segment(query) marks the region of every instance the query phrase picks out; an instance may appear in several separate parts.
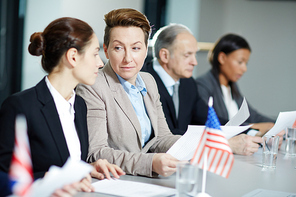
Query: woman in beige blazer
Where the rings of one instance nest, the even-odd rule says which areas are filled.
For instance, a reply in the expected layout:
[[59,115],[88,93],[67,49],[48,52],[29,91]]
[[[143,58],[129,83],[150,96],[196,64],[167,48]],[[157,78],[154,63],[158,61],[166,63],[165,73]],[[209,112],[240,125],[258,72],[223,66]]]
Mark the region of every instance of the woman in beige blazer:
[[[88,161],[91,162],[101,158],[106,159],[111,163],[118,164],[127,174],[150,176],[154,176],[158,174],[165,176],[173,174],[176,170],[177,159],[165,153],[180,137],[171,133],[165,119],[160,101],[156,83],[153,77],[147,73],[140,72],[147,54],[148,39],[150,32],[150,27],[149,22],[143,14],[133,9],[120,9],[112,11],[105,15],[105,19],[106,25],[104,39],[104,51],[108,61],[104,68],[100,70],[94,86],[80,85],[77,88],[77,93],[85,99],[88,110],[87,116],[89,133],[89,148]],[[135,90],[135,94],[131,93]]]

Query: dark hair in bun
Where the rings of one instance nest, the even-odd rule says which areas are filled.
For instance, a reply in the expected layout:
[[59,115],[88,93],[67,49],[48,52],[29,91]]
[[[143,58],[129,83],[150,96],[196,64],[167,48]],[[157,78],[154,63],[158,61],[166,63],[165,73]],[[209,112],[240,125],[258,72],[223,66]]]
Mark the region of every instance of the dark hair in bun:
[[41,64],[44,70],[48,73],[52,72],[55,66],[57,66],[62,56],[71,48],[76,48],[79,53],[83,53],[85,46],[89,43],[94,32],[92,28],[85,22],[78,19],[68,17],[64,17],[55,20],[48,25],[43,32],[36,32],[31,35],[30,39],[30,43],[28,49],[31,55],[38,56],[42,56]]
[[43,39],[41,34],[43,33],[41,32],[35,32],[35,33],[31,35],[30,40],[31,44],[29,45],[29,49],[28,49],[31,55],[39,56],[42,55],[43,47]]

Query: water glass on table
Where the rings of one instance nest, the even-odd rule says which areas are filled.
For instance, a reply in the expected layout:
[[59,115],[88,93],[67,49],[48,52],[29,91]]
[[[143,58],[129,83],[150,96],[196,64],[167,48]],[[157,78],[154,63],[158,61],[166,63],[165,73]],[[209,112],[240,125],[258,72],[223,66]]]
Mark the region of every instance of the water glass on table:
[[199,169],[197,165],[193,165],[189,163],[180,162],[177,166],[176,179],[176,192],[177,192],[176,196],[179,197],[184,197],[195,196],[198,192],[198,184],[197,186],[198,179],[198,175]]
[[285,150],[286,152],[286,156],[291,157],[295,157],[296,155],[296,128],[286,128],[286,132],[285,136],[286,142]]
[[278,150],[279,144],[279,136],[263,136],[263,144],[262,161],[262,165],[263,169],[270,169],[272,170],[276,168],[276,163]]

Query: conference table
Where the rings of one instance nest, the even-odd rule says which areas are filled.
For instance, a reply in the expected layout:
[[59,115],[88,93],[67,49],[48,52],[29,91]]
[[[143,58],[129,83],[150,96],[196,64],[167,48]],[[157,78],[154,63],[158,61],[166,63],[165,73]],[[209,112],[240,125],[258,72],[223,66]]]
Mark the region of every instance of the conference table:
[[[296,193],[296,157],[286,157],[284,152],[285,142],[283,142],[281,149],[278,154],[277,158],[276,169],[274,170],[265,170],[261,167],[262,153],[262,148],[257,152],[250,156],[235,155],[234,163],[229,176],[227,179],[208,171],[207,175],[206,192],[213,197],[225,197],[223,196],[232,197],[239,197],[257,189],[271,190],[292,193]],[[171,188],[175,188],[175,173],[169,177],[164,177],[160,176],[156,178],[151,178],[139,176],[124,175],[119,178],[122,180],[126,180],[154,184]],[[113,195],[98,193],[84,193],[80,192],[75,197],[93,197],[100,196],[105,197]],[[202,171],[200,169],[199,174],[198,186],[201,190]],[[94,182],[99,180],[93,179]]]

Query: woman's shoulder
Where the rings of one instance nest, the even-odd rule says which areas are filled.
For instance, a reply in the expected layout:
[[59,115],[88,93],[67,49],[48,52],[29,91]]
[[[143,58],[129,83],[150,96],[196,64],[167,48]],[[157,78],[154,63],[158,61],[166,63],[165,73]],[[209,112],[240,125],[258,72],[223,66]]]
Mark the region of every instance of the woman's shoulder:
[[154,78],[150,73],[143,71],[141,71],[139,72],[141,76],[143,79],[144,80],[154,80]]
[[196,78],[196,81],[197,83],[210,80],[210,79],[214,78],[214,77],[211,71],[207,71],[207,72],[203,74]]
[[211,72],[212,71],[209,71],[205,73],[195,79],[195,81],[198,87],[204,87],[212,89],[216,84],[215,83],[215,78]]
[[36,106],[36,92],[34,87],[11,95],[4,100],[2,104],[0,109],[1,111],[1,113],[13,113],[15,112],[20,113],[24,113],[25,111],[30,113],[33,109],[32,108]]
[[147,72],[142,72],[143,71],[139,72],[139,73],[143,80],[146,86],[146,88],[148,87],[153,88],[151,87],[156,87],[157,89],[157,85],[156,82],[154,78],[151,74]]
[[7,97],[3,103],[8,102],[20,100],[21,101],[26,101],[32,99],[34,97],[36,97],[35,88],[36,87],[31,87],[31,88],[15,93]]
[[157,84],[154,78],[150,73],[146,72],[141,72],[139,73],[143,80],[145,84],[147,91],[149,95],[152,95],[157,97],[159,93],[158,90]]

